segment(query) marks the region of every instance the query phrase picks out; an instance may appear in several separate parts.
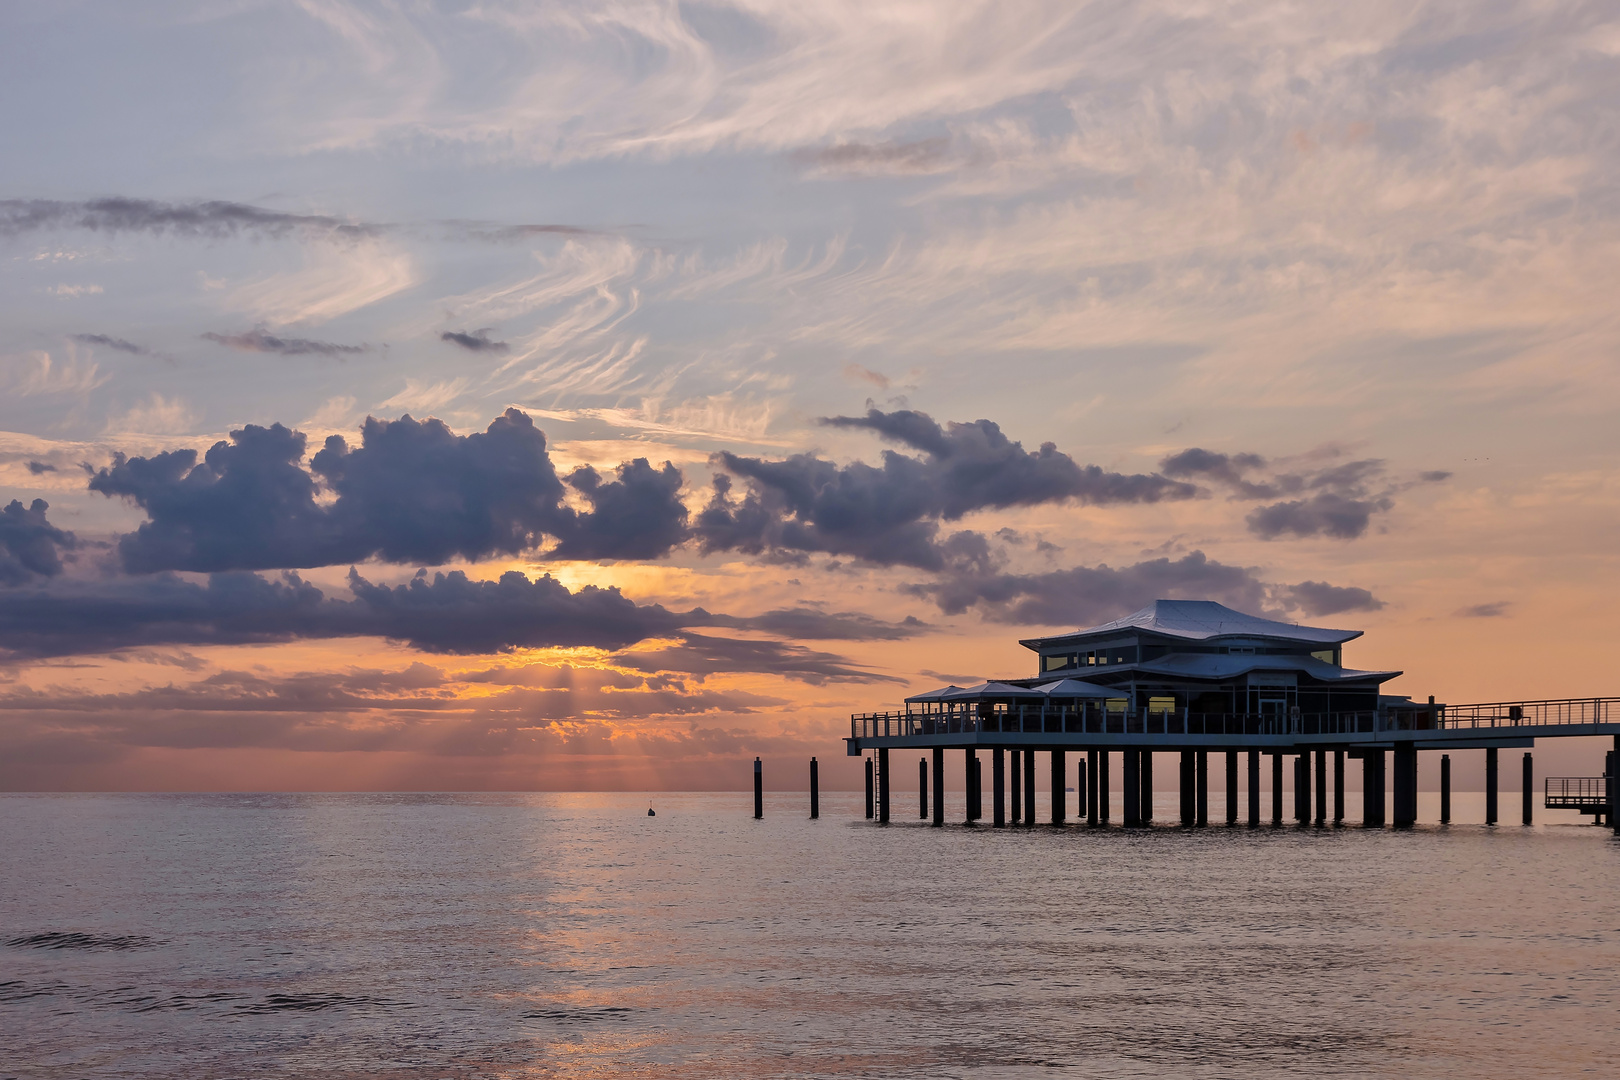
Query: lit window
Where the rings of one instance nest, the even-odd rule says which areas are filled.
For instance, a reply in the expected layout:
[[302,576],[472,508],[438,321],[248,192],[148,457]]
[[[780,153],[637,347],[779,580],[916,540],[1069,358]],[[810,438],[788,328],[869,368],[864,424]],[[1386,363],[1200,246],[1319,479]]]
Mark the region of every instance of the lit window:
[[1159,714],[1176,711],[1176,702],[1174,697],[1157,697],[1149,697],[1148,706],[1149,714]]
[[1315,651],[1311,653],[1312,658],[1330,664],[1337,666],[1338,662],[1336,655],[1336,650],[1331,649]]
[[1045,662],[1045,670],[1050,671],[1062,669],[1070,666],[1071,661],[1071,657],[1067,655],[1049,655],[1044,658]]

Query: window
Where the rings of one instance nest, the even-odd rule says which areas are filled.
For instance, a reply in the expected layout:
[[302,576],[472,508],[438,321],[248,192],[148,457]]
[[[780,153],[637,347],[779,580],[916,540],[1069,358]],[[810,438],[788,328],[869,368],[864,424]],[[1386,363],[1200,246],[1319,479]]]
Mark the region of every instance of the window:
[[1062,655],[1048,655],[1043,658],[1045,671],[1051,671],[1064,669],[1074,665],[1074,654],[1064,654]]
[[1336,648],[1315,651],[1310,654],[1312,658],[1336,666],[1342,666],[1339,657],[1339,650]]
[[1176,711],[1176,699],[1172,696],[1155,696],[1148,699],[1148,710],[1150,714],[1157,715],[1165,713],[1172,713]]
[[1105,700],[1105,707],[1107,712],[1111,714],[1123,714],[1126,710],[1127,700],[1123,698],[1111,698]]

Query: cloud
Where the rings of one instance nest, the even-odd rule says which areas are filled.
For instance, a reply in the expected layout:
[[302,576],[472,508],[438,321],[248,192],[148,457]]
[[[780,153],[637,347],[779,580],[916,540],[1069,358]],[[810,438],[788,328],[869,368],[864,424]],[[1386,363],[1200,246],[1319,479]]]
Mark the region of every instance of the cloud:
[[891,386],[891,380],[886,376],[862,366],[852,363],[847,363],[842,370],[844,375],[851,380],[862,381],[872,384],[881,390],[888,390]]
[[51,464],[34,460],[27,461],[26,466],[30,474],[36,476],[42,475],[49,472],[57,472],[57,467]]
[[0,584],[14,586],[37,578],[58,576],[63,570],[61,552],[73,550],[77,545],[75,534],[54,527],[47,520],[48,503],[36,498],[26,509],[19,500],[13,500],[0,511]]
[[[210,448],[201,462],[191,448],[132,458],[120,454],[90,479],[90,490],[129,499],[145,511],[149,520],[117,541],[119,556],[127,572],[256,570],[342,565],[371,559],[430,564],[524,554],[540,547],[547,536],[558,539],[559,559],[655,558],[686,539],[680,473],[668,464],[656,471],[642,458],[619,466],[609,482],[587,466],[559,479],[548,453],[545,435],[519,410],[509,409],[483,432],[458,437],[441,421],[366,419],[358,448],[334,434],[304,467],[307,437],[281,425],[244,427]],[[591,506],[584,513],[564,504],[565,482]]]
[[951,571],[933,582],[904,586],[906,592],[931,599],[948,615],[976,609],[988,620],[1005,623],[1056,626],[1090,626],[1135,611],[1157,598],[1214,600],[1241,611],[1281,613],[1298,609],[1311,616],[1380,609],[1383,605],[1366,590],[1310,581],[1295,585],[1275,585],[1264,582],[1253,568],[1233,566],[1209,559],[1202,551],[1194,551],[1179,559],[1158,558],[1116,568],[1106,564],[1033,574],[1002,573],[988,557],[959,558]]
[[1363,588],[1334,586],[1324,582],[1306,581],[1274,590],[1273,596],[1291,609],[1296,607],[1309,617],[1325,616],[1354,611],[1372,611],[1382,609],[1385,603],[1375,598],[1371,592]]
[[110,433],[159,434],[179,434],[190,430],[197,420],[196,414],[184,400],[178,397],[168,398],[154,391],[145,400],[130,407],[126,412],[110,415],[106,430]]
[[1495,601],[1468,606],[1454,612],[1455,616],[1461,618],[1492,618],[1506,616],[1512,604],[1506,601]]
[[151,355],[145,347],[126,340],[101,334],[73,334],[72,340],[84,344],[104,347],[134,355]]
[[715,476],[712,497],[693,527],[705,551],[738,550],[749,554],[808,552],[848,555],[873,563],[939,570],[946,566],[947,553],[937,539],[939,524],[979,510],[1066,501],[1088,504],[1151,503],[1195,496],[1196,487],[1158,475],[1127,475],[1079,465],[1049,442],[1028,453],[989,420],[940,426],[925,414],[907,410],[885,413],[872,408],[865,417],[835,417],[822,421],[829,426],[868,429],[923,453],[920,458],[885,450],[880,468],[860,462],[841,467],[806,453],[773,462],[724,452],[715,456],[714,463],[748,482],[748,492],[739,503],[731,498],[732,480],[725,474]]
[[64,283],[51,287],[48,291],[54,295],[61,297],[76,298],[88,295],[101,295],[105,290],[100,284],[72,284]]
[[203,339],[215,342],[240,351],[291,356],[300,355],[315,355],[341,357],[369,352],[373,348],[369,344],[347,345],[302,338],[285,338],[269,334],[263,326],[237,334],[223,334],[208,332],[200,335]]
[[849,612],[827,613],[808,607],[778,609],[749,617],[713,616],[710,625],[753,629],[796,640],[901,640],[927,631],[931,627],[911,615],[898,623],[888,622],[863,613]]
[[78,202],[14,199],[0,200],[0,235],[12,236],[47,229],[76,229],[110,233],[140,232],[203,239],[220,239],[248,233],[279,238],[290,234],[321,235],[345,238],[359,238],[377,235],[388,227],[347,221],[330,216],[286,213],[227,201],[179,203],[120,197],[112,197]]
[[926,173],[943,171],[954,166],[949,156],[950,139],[943,137],[935,137],[907,142],[846,142],[824,147],[800,149],[790,156],[796,163],[828,172],[869,173]]
[[829,682],[883,682],[904,683],[903,679],[874,672],[834,654],[816,651],[794,644],[746,639],[724,638],[688,633],[681,635],[678,644],[654,652],[620,654],[615,661],[625,666],[650,672],[682,672],[702,678],[718,673],[764,672],[817,685]]
[[[1399,487],[1385,479],[1385,463],[1378,459],[1364,459],[1303,471],[1278,471],[1262,456],[1252,453],[1226,454],[1195,447],[1164,458],[1160,465],[1165,475],[1202,480],[1227,487],[1233,499],[1275,499],[1280,496],[1301,495],[1252,510],[1245,520],[1251,533],[1268,541],[1288,534],[1300,538],[1323,536],[1348,540],[1365,535],[1373,515],[1394,508],[1393,494]],[[1451,476],[1444,472],[1424,472],[1419,475],[1422,482],[1438,482]]]
[[57,363],[50,353],[42,350],[0,360],[0,387],[10,394],[19,397],[59,394],[87,394],[108,382],[112,376],[100,373],[97,364],[83,361],[71,353],[66,363]]
[[509,351],[508,343],[489,339],[489,327],[471,332],[459,331],[446,331],[440,334],[440,339],[460,346],[470,351],[477,352],[505,353]]

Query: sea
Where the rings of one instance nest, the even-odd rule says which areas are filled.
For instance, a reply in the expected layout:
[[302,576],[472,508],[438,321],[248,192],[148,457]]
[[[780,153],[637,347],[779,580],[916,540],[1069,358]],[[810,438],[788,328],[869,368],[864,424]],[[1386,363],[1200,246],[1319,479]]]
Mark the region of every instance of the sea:
[[[959,798],[944,829],[917,821],[914,791],[886,827],[866,821],[860,794],[824,793],[816,821],[803,794],[769,794],[756,821],[750,794],[8,794],[0,802],[0,1078],[1052,1077],[1320,1077],[1551,1078],[1620,1076],[1620,841],[1569,813],[1520,826],[1515,795],[1502,798],[1512,824],[1484,827],[1481,795],[1454,795],[1455,823],[1402,830],[1347,827],[1172,827],[1176,793],[1160,791],[1153,829],[964,826]],[[1425,793],[1419,814],[1433,822],[1439,806]]]

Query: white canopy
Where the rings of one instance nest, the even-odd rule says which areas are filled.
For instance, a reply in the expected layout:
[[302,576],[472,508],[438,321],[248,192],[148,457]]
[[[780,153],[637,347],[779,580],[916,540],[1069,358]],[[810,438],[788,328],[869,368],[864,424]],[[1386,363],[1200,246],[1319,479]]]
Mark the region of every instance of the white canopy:
[[998,682],[985,682],[966,688],[960,688],[953,685],[906,698],[907,703],[947,701],[961,701],[994,700],[1014,698],[1039,698],[1043,696],[1040,691]]
[[1035,691],[1044,696],[1056,698],[1085,698],[1102,699],[1128,697],[1128,691],[1116,688],[1111,689],[1071,678],[1066,678],[1051,683],[1047,683],[1036,687]]

